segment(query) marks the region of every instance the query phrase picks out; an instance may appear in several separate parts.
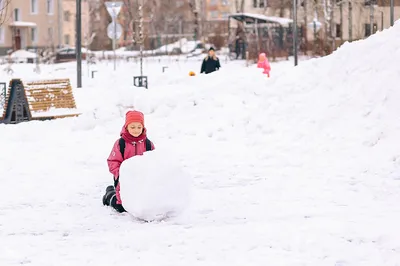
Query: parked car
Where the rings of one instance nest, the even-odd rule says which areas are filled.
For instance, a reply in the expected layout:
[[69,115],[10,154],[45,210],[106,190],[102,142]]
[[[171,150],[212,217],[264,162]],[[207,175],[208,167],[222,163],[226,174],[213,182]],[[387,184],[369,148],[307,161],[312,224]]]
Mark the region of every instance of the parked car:
[[[65,48],[58,49],[56,52],[56,58],[55,62],[58,63],[73,61],[77,60],[76,59],[76,51],[75,47],[63,47]],[[82,48],[81,50],[82,56],[82,60],[86,60],[86,56],[88,51],[86,48]]]

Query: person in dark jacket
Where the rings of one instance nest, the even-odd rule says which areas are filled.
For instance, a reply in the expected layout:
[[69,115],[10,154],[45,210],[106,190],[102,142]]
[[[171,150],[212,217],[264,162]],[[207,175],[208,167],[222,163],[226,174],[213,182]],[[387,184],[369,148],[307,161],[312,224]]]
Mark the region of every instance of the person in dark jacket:
[[213,47],[212,47],[209,49],[208,56],[203,60],[201,68],[201,73],[209,74],[217,70],[222,67],[221,66],[218,58],[215,54],[215,51]]

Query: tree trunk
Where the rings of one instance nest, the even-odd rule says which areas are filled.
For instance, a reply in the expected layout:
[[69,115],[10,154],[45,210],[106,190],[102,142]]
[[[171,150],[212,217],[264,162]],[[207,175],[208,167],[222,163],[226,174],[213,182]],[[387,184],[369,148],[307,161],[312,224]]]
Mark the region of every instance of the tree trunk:
[[308,0],[304,0],[304,30],[303,30],[305,46],[305,51],[303,52],[307,53],[308,45],[308,3],[307,5]]

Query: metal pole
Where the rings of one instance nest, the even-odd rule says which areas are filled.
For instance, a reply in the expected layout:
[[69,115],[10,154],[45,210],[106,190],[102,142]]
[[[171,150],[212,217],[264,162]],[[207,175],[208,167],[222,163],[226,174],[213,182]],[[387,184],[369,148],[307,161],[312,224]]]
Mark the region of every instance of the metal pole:
[[140,75],[143,76],[143,41],[144,43],[143,36],[143,28],[142,30],[143,24],[143,9],[142,11],[143,6],[143,2],[141,1],[140,0],[139,11],[139,29],[140,53]]
[[336,48],[336,42],[335,37],[336,39],[336,33],[334,31],[335,20],[334,13],[334,5],[332,0],[331,2],[331,8],[330,17],[331,15],[330,24],[330,33],[332,41],[332,48],[331,52],[333,52]]
[[81,0],[76,0],[76,50],[77,70],[77,87],[80,88],[82,87],[82,57],[81,50],[82,50],[81,43],[82,45],[81,36],[81,30],[82,32],[81,23]]
[[341,44],[343,44],[343,2],[341,2],[340,5],[340,27],[341,37],[340,35],[341,40]]
[[62,40],[63,32],[63,10],[62,5],[63,1],[62,0],[58,0],[58,34],[58,48],[61,48],[63,45],[63,38]]
[[371,0],[369,1],[370,7],[370,36],[373,35],[374,27],[374,13],[373,0]]
[[117,14],[114,13],[114,18],[113,20],[114,26],[113,43],[112,42],[113,46],[114,60],[114,72],[116,69],[116,41],[117,37],[116,30],[117,22],[116,17],[117,19]]
[[[308,20],[308,15],[307,17],[308,10],[307,1],[305,0],[304,2],[303,0],[304,17],[304,23],[303,34],[305,42],[304,44],[305,48],[305,52],[307,53],[308,49],[308,26],[307,28]],[[267,8],[267,3],[265,3],[265,8]]]
[[381,31],[383,31],[384,27],[384,12],[383,11],[379,11],[381,12]]
[[296,67],[298,63],[297,52],[297,1],[295,0],[293,0],[293,44],[294,62],[294,63]]
[[394,24],[394,0],[390,0],[390,25],[393,26]]
[[313,27],[314,39],[313,50],[314,56],[316,55],[317,51],[317,37],[316,22],[316,18],[314,18],[313,23]]
[[349,19],[348,17],[349,21],[349,42],[353,41],[352,40],[352,4],[351,0],[349,2]]

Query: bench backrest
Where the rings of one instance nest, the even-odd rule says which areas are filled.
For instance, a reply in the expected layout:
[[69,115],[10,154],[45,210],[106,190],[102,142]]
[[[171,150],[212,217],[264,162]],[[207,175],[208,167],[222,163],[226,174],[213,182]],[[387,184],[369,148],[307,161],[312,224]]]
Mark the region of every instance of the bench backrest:
[[25,91],[27,98],[30,110],[32,113],[49,111],[51,109],[76,109],[76,105],[73,94],[69,79],[57,79],[53,80],[47,80],[39,81],[25,82]]

